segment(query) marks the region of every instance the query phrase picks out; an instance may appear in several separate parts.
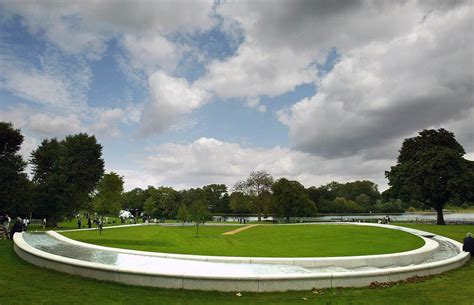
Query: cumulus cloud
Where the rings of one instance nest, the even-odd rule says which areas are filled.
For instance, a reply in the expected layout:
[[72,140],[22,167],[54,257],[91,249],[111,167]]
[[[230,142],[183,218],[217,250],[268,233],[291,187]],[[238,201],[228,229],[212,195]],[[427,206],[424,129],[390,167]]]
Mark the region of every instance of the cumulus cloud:
[[272,96],[276,96],[286,92],[291,91],[298,85],[311,82],[314,80],[316,73],[314,66],[308,66],[311,62],[311,57],[294,52],[291,48],[287,48],[280,50],[269,50],[262,48],[257,44],[243,44],[237,51],[235,56],[223,61],[215,61],[209,64],[207,68],[207,74],[196,82],[196,85],[211,91],[220,97],[224,98],[241,97],[255,97],[263,95]]
[[[394,160],[364,160],[360,157],[354,156],[331,160],[283,147],[263,148],[245,147],[239,144],[221,141],[211,138],[200,138],[189,144],[182,144],[168,143],[152,148],[146,157],[136,161],[141,170],[116,170],[125,175],[125,180],[130,179],[128,186],[132,188],[137,186],[144,187],[150,183],[154,185],[169,185],[179,188],[199,187],[211,183],[224,183],[231,187],[238,181],[246,178],[252,170],[266,170],[276,178],[285,177],[297,180],[308,186],[325,184],[334,180],[341,181],[350,181],[360,179],[370,179],[385,186],[383,172],[391,166]],[[140,172],[146,180],[140,181]]]
[[179,117],[199,107],[208,101],[210,97],[209,93],[188,83],[187,79],[181,78],[176,78],[169,76],[161,70],[152,74],[149,78],[149,85],[152,97],[152,101],[145,107],[141,117],[141,134],[146,135],[155,133],[159,133],[167,129],[176,122]]
[[316,63],[324,63],[326,56],[334,47],[343,52],[377,41],[387,41],[408,30],[419,22],[429,10],[412,1],[400,3],[391,2],[357,1],[346,2],[297,0],[295,1],[277,1],[271,4],[265,1],[252,1],[224,2],[217,6],[217,12],[227,20],[231,20],[240,25],[245,35],[244,40],[234,56],[225,60],[212,62],[207,68],[207,73],[197,84],[225,98],[234,97],[276,96],[294,89],[299,85],[315,81],[317,73]]
[[125,48],[129,53],[131,58],[131,64],[134,69],[142,70],[149,74],[156,71],[161,68],[163,68],[168,71],[173,71],[175,68],[180,58],[184,48],[180,48],[176,45],[172,43],[158,33],[153,35],[143,36],[125,35],[122,41]]
[[49,113],[40,112],[25,105],[18,105],[15,107],[10,107],[6,109],[2,109],[0,112],[0,120],[13,122],[14,126],[21,129],[24,132],[35,137],[46,138],[58,137],[58,139],[67,135],[85,131],[85,127],[81,123],[80,119],[76,114],[63,115],[47,114]]
[[472,100],[474,95],[472,62],[473,46],[473,37],[467,34],[471,32],[473,21],[472,10],[465,6],[461,6],[449,11],[433,11],[409,32],[384,42],[376,42],[351,50],[344,54],[334,68],[319,82],[319,90],[313,97],[304,99],[285,110],[279,111],[279,120],[289,127],[290,138],[295,147],[302,150],[327,157],[349,156],[355,154],[365,154],[370,156],[372,149],[399,142],[403,137],[410,136],[421,129],[448,124],[460,120],[470,120],[464,115],[474,107]]
[[96,59],[101,57],[106,48],[107,42],[112,38],[123,33],[137,34],[152,31],[166,34],[178,31],[191,31],[210,28],[214,23],[212,16],[213,1],[200,1],[194,2],[184,1],[125,1],[71,1],[61,2],[49,0],[39,3],[28,1],[4,1],[0,3],[0,7],[5,15],[16,15],[21,16],[23,22],[33,34],[44,34],[46,38],[64,51],[73,54],[86,54],[89,58]]

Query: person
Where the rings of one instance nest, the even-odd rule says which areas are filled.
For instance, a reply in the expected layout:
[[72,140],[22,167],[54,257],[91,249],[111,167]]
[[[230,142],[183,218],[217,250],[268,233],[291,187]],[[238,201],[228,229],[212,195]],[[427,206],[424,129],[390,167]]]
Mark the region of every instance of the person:
[[89,217],[87,221],[88,227],[88,228],[92,228],[92,221],[90,217]]
[[101,218],[100,220],[98,220],[99,229],[100,233],[100,236],[102,234],[103,226],[103,222]]
[[28,229],[29,221],[27,217],[26,216],[23,220],[23,231],[27,232]]
[[81,218],[78,218],[77,225],[79,230],[82,226],[82,222]]
[[23,225],[22,221],[20,217],[17,217],[17,218],[14,225],[13,226],[10,232],[10,239],[14,240],[13,239],[13,237],[16,232],[22,232]]
[[43,225],[43,229],[47,228],[46,227],[47,222],[46,218],[43,218],[42,225]]
[[11,219],[8,215],[9,214],[5,214],[4,218],[3,219],[3,226],[5,233],[5,235],[6,233],[8,237],[9,235],[9,230]]
[[473,256],[474,258],[474,238],[473,238],[471,233],[467,233],[467,236],[464,238],[463,243],[463,251],[468,252],[470,252],[472,258]]

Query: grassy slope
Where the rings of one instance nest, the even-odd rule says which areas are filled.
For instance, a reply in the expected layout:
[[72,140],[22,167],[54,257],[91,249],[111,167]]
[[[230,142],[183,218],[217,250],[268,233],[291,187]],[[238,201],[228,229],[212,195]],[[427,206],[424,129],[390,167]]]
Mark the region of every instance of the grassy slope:
[[238,256],[283,257],[340,256],[390,253],[405,251],[421,247],[423,243],[422,239],[404,232],[381,228],[350,225],[291,225],[287,226],[277,225],[255,227],[237,234],[223,236],[222,233],[237,228],[235,227],[200,227],[200,237],[195,237],[195,227],[163,227],[153,226],[124,228],[104,231],[100,236],[97,231],[64,232],[65,236],[85,242],[107,246],[139,250],[175,253],[209,255]]
[[[403,284],[388,288],[372,289],[367,288],[357,289],[328,289],[323,291],[324,295],[315,295],[309,292],[295,292],[258,294],[244,293],[241,298],[229,293],[187,291],[127,286],[82,278],[44,269],[28,264],[17,257],[13,252],[11,241],[0,241],[0,301],[1,305],[16,304],[142,304],[287,304],[422,304],[441,304],[472,305],[474,298],[474,265],[471,259],[471,263],[458,269],[434,277],[419,283]],[[423,230],[441,233],[447,231],[444,235],[461,241],[466,231],[473,231],[471,226],[445,226],[439,227],[427,225],[415,225],[415,227]],[[303,301],[303,296],[309,300]]]

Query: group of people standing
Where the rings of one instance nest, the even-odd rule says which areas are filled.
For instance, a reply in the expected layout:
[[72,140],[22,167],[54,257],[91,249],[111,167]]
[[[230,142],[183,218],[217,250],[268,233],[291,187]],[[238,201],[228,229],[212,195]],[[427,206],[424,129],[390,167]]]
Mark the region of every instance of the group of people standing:
[[3,214],[5,215],[0,216],[0,235],[2,239],[4,239],[8,238],[13,239],[13,235],[17,232],[27,231],[30,222],[28,218],[21,219],[20,217],[17,217],[12,227],[10,229],[10,225],[12,221],[9,215],[7,214]]

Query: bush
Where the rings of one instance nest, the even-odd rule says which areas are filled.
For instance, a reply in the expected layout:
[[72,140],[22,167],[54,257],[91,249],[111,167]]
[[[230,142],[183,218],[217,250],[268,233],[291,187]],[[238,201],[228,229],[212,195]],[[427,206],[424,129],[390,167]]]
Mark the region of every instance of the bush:
[[411,206],[406,210],[409,212],[414,212],[417,210],[413,207]]
[[463,203],[461,206],[462,209],[467,209],[470,207],[466,204],[468,203]]

